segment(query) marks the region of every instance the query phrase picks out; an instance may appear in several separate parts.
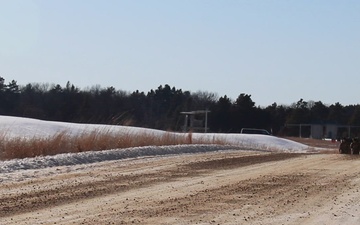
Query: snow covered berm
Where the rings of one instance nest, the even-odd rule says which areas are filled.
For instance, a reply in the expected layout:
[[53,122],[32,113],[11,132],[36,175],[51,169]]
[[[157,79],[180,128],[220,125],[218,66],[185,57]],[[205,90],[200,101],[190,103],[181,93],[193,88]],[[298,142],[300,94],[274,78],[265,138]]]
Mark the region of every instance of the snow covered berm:
[[[46,156],[33,158],[17,159],[0,162],[0,173],[12,172],[18,170],[35,169],[58,166],[65,166],[123,159],[130,158],[162,155],[192,153],[226,150],[247,150],[270,151],[299,152],[305,152],[309,149],[308,146],[289,140],[267,135],[255,135],[245,134],[193,133],[192,137],[194,141],[199,140],[219,140],[227,145],[188,145],[166,146],[152,146],[121,149],[114,149],[98,152],[69,153],[52,156]],[[120,133],[131,134],[164,135],[166,131],[125,126],[106,125],[84,124],[69,123],[46,121],[24,118],[4,116],[0,116],[0,134],[8,138],[14,138],[18,137],[25,138],[35,138],[50,137],[62,132],[66,132],[70,135],[78,135],[83,133],[103,130]],[[185,135],[178,133],[174,133],[174,135]]]

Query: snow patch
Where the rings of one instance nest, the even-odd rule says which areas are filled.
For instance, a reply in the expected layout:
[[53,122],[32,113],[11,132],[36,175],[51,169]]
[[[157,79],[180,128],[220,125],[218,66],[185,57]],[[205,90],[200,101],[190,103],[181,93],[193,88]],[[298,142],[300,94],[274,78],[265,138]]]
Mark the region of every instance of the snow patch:
[[[292,141],[268,135],[244,134],[193,133],[192,138],[194,142],[201,140],[218,141],[226,145],[187,145],[165,146],[151,146],[122,149],[116,149],[103,151],[61,154],[53,156],[45,156],[33,158],[17,159],[0,162],[0,173],[7,173],[20,170],[25,170],[46,168],[60,166],[67,166],[92,163],[105,161],[148,156],[205,152],[235,149],[247,150],[270,151],[296,152],[300,153],[309,151],[308,146]],[[65,132],[69,135],[78,135],[87,132],[99,131],[123,133],[128,134],[140,134],[163,135],[168,132],[158,130],[141,128],[124,126],[88,124],[82,124],[46,121],[33,119],[5,116],[0,116],[0,135],[10,138],[42,138],[51,137],[61,132]],[[180,133],[172,133],[175,135],[185,135]]]

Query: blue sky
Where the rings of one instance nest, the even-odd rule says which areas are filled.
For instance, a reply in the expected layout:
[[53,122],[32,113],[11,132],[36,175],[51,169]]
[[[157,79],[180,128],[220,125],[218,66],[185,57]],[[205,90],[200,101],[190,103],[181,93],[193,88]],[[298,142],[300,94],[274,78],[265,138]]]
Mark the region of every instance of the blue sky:
[[65,85],[68,81],[81,88],[99,85],[106,87],[112,86],[119,90],[130,91],[138,90],[146,92],[165,84],[193,92],[202,91],[217,93],[219,97],[226,95],[234,100],[242,93],[250,94],[256,105],[267,106],[273,103],[289,105],[301,99],[319,101],[329,105],[338,102],[344,105],[360,103],[360,1],[356,0],[304,0],[300,1],[278,0],[136,0],[0,0],[0,74],[8,83],[13,79],[22,85],[35,82]]

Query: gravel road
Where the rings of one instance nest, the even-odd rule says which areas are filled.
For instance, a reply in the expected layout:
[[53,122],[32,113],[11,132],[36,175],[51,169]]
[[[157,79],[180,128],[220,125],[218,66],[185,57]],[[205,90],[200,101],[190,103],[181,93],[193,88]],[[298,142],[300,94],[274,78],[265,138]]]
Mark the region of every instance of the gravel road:
[[7,175],[17,177],[16,179],[3,179],[0,183],[0,224],[210,224],[360,224],[360,158],[356,156],[333,154],[312,154],[274,153],[243,151],[227,151],[196,154],[177,155],[162,157],[152,157],[97,163],[86,167],[76,166],[60,167],[43,170],[32,170],[20,176],[16,172]]

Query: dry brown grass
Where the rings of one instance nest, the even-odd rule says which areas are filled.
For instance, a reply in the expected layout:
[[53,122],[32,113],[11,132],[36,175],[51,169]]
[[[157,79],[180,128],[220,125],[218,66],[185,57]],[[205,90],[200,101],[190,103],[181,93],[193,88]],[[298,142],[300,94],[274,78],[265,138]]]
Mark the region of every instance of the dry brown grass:
[[23,158],[58,154],[65,153],[72,153],[88,151],[98,151],[110,149],[135,147],[146,146],[160,146],[169,145],[190,144],[221,144],[221,140],[198,140],[194,143],[193,142],[191,133],[181,135],[173,133],[167,132],[162,135],[142,134],[117,134],[109,131],[99,130],[88,133],[84,133],[77,136],[71,136],[64,132],[59,133],[52,137],[46,138],[35,138],[31,139],[23,138],[8,138],[4,135],[0,135],[0,160],[7,160],[17,158]]
[[215,136],[211,139],[204,137],[205,138],[200,138],[198,137],[195,141],[192,137],[192,135],[193,134],[189,133],[187,138],[189,143],[194,144],[209,144],[226,145],[227,143],[226,141],[220,138],[216,138]]
[[[75,136],[68,135],[68,132],[60,132],[52,137],[42,138],[32,138],[32,139],[17,137],[19,138],[12,138],[6,137],[6,135],[0,134],[0,160],[7,160],[17,158],[23,158],[50,155],[54,155],[64,153],[73,153],[89,151],[98,151],[110,149],[149,146],[177,145],[182,144],[212,144],[225,145],[226,141],[220,139],[214,138],[210,140],[206,138],[194,140],[191,132],[186,134],[178,134],[170,132],[167,132],[162,135],[122,133],[114,133],[108,130],[96,130],[89,133],[85,133]],[[305,138],[294,138],[286,137],[288,139],[305,144],[311,147],[319,148],[323,148],[322,153],[338,153],[339,143],[335,142]]]

